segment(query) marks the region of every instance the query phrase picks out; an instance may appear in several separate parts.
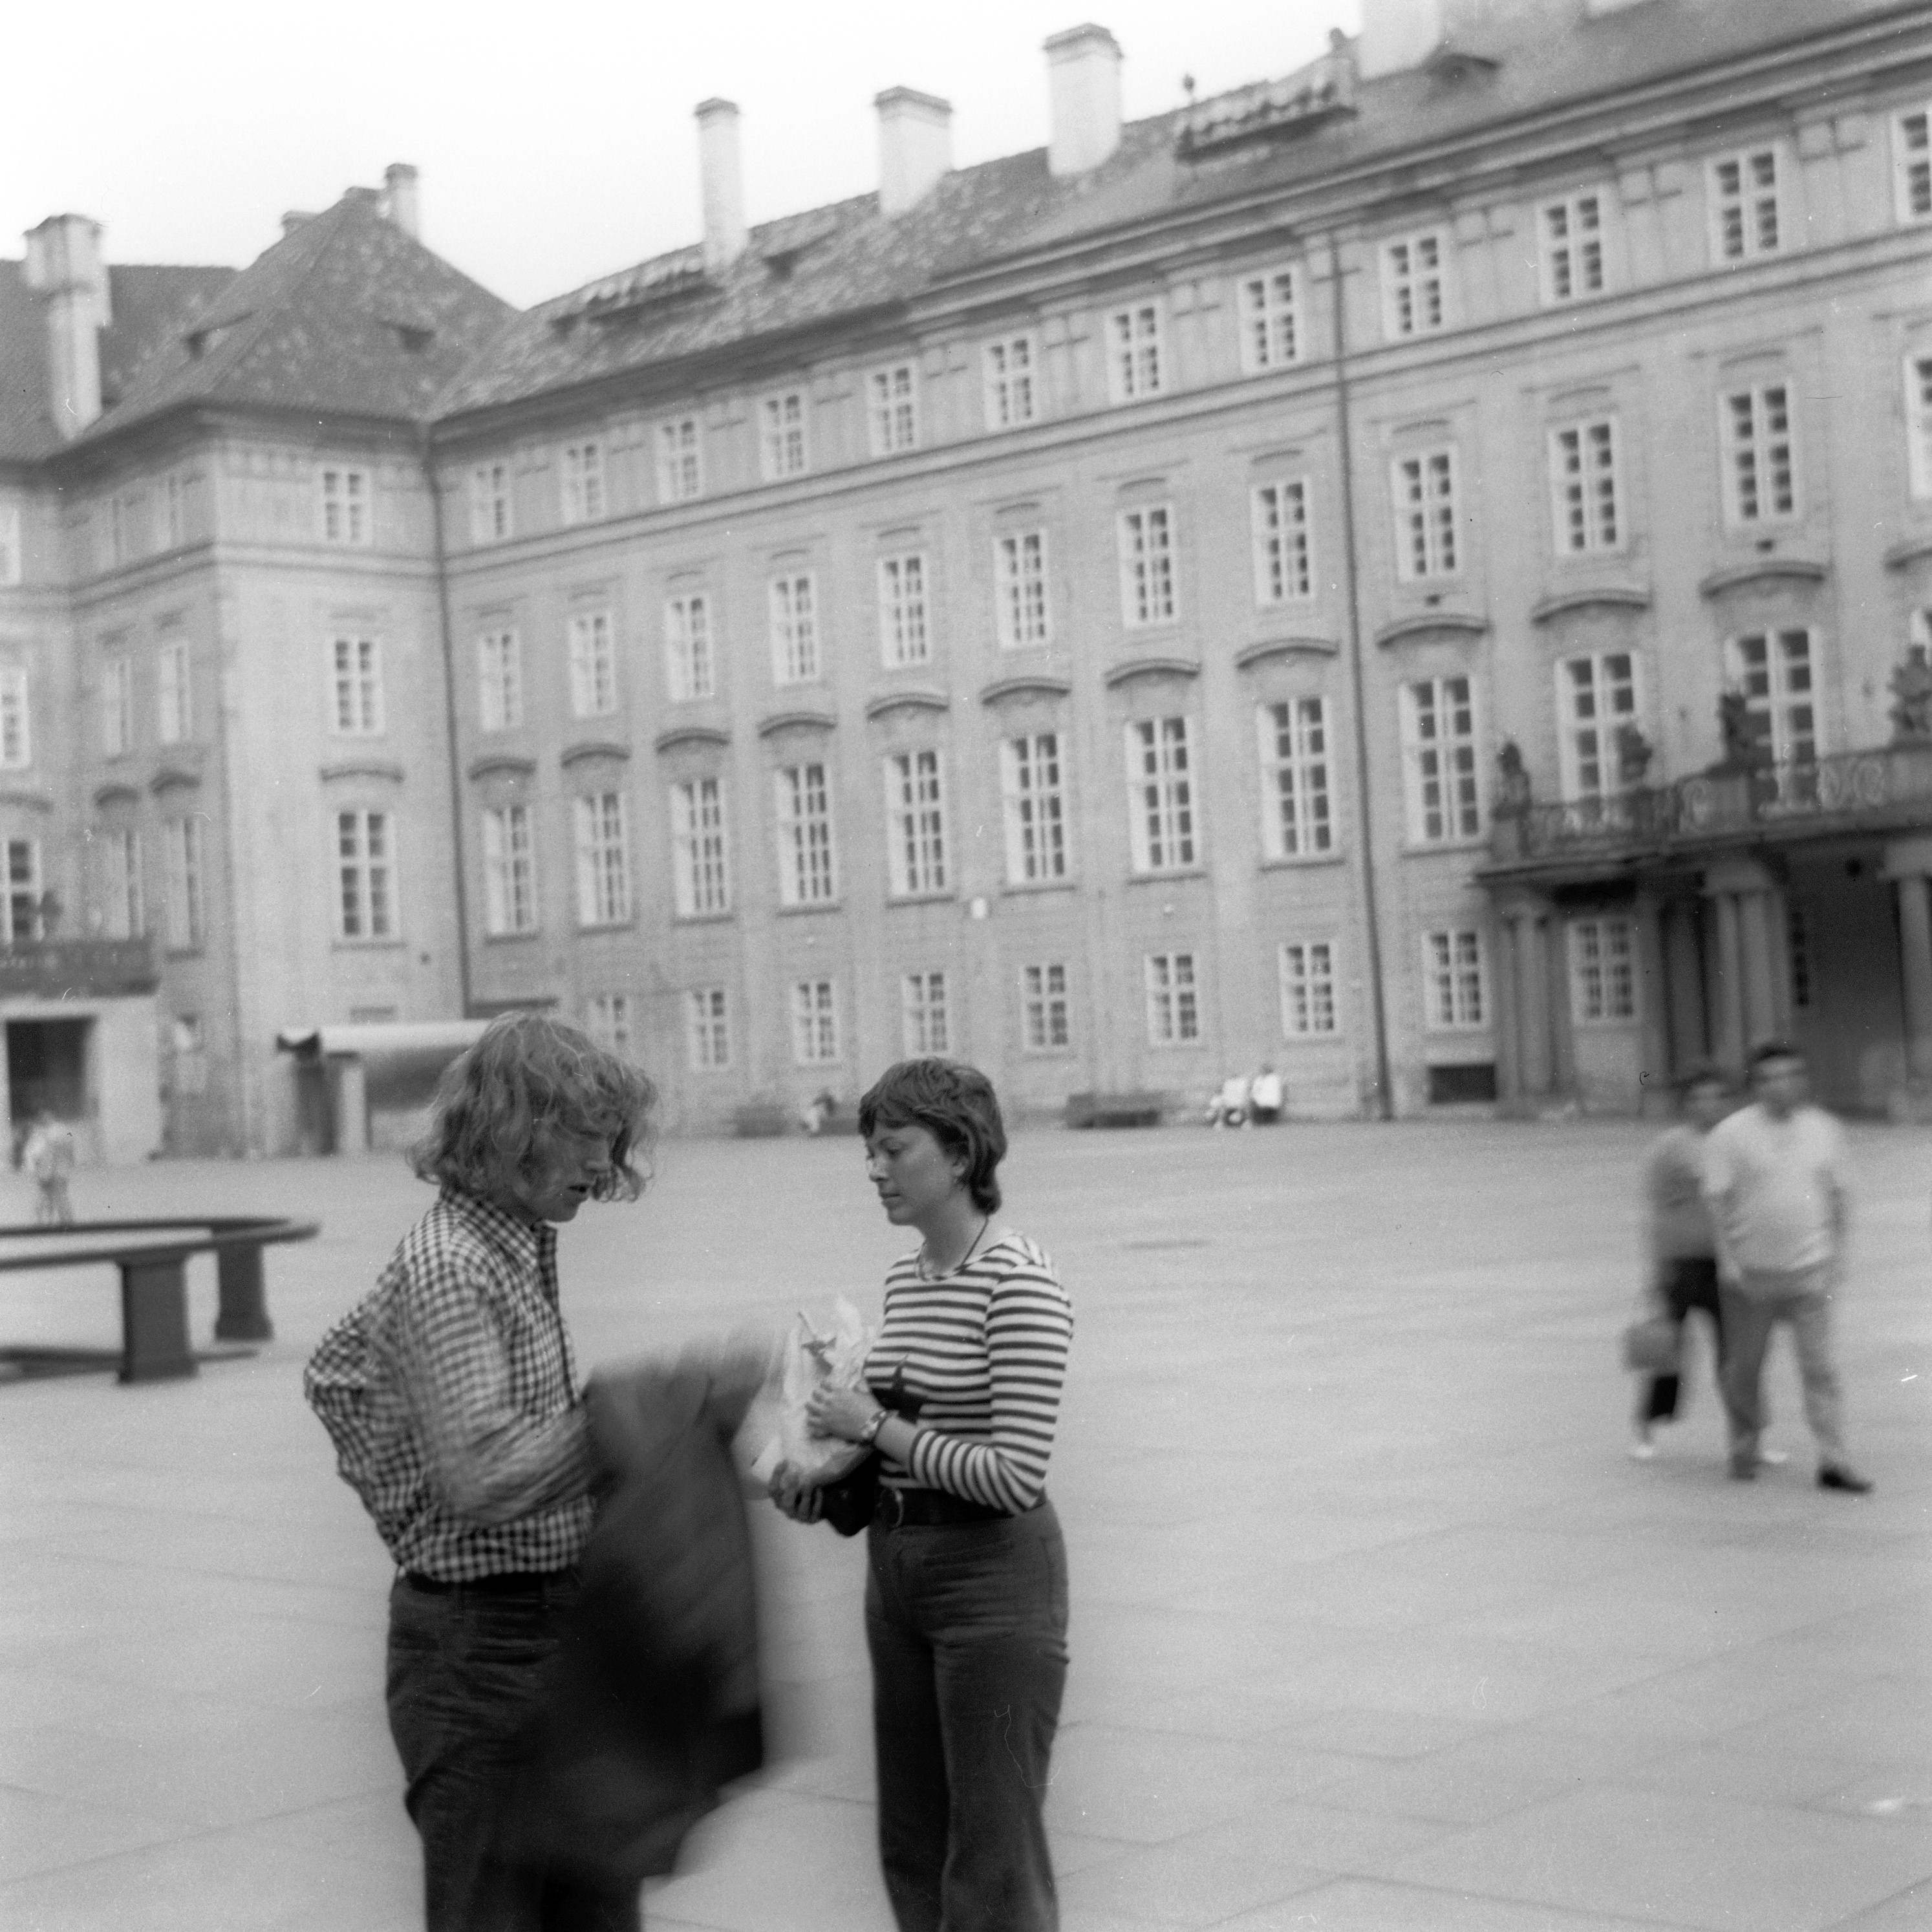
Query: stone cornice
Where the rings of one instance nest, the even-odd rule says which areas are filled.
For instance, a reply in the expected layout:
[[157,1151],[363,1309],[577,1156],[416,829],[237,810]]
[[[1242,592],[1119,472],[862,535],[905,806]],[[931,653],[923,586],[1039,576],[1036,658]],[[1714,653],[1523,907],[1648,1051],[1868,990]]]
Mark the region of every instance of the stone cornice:
[[486,754],[474,760],[468,767],[468,776],[473,781],[500,774],[527,777],[534,775],[537,769],[536,760],[530,757],[506,752]]
[[1540,625],[1564,615],[1594,608],[1640,610],[1649,608],[1652,600],[1648,590],[1625,586],[1600,586],[1567,590],[1546,595],[1532,606],[1529,614],[1532,622]]
[[1762,582],[1821,582],[1828,574],[1828,567],[1820,561],[1795,557],[1763,556],[1740,565],[1720,568],[1706,575],[1699,584],[1700,594],[1708,599]]
[[812,710],[799,710],[772,714],[760,722],[756,730],[760,738],[769,738],[790,728],[830,731],[836,728],[836,718],[830,714]]
[[1042,674],[1021,674],[994,681],[982,688],[978,696],[982,706],[996,706],[1010,699],[1024,697],[1064,697],[1070,694],[1072,686],[1070,679]]
[[52,800],[47,794],[28,788],[0,788],[0,806],[10,806],[49,814],[52,809]]
[[654,750],[660,754],[684,746],[724,746],[730,742],[730,733],[721,728],[708,725],[687,724],[674,727],[660,734],[654,742]]
[[1890,547],[1884,554],[1884,561],[1888,568],[1900,569],[1918,560],[1932,556],[1932,532],[1907,538]]
[[404,766],[393,760],[372,759],[350,759],[326,764],[320,768],[320,776],[325,782],[356,778],[373,778],[400,784],[405,780]]
[[1246,670],[1276,659],[1305,656],[1331,657],[1339,655],[1339,644],[1334,640],[1306,636],[1285,636],[1261,641],[1246,647],[1237,654],[1234,662],[1238,668]]
[[1432,610],[1399,618],[1382,626],[1374,634],[1376,644],[1387,647],[1419,636],[1446,632],[1472,637],[1482,634],[1490,628],[1487,618],[1464,612]]
[[910,688],[899,691],[886,692],[867,702],[865,715],[868,720],[880,718],[901,709],[940,712],[950,709],[950,699],[945,692],[927,688]]
[[200,772],[174,765],[165,765],[157,770],[148,782],[151,793],[159,794],[167,790],[183,788],[198,788],[201,782]]
[[113,782],[98,788],[93,796],[93,802],[97,809],[106,809],[119,806],[138,804],[140,795],[137,788],[128,783]]
[[590,740],[580,742],[566,748],[560,754],[560,763],[566,769],[580,762],[601,758],[627,761],[631,755],[630,748],[613,740]]
[[1193,678],[1199,674],[1201,666],[1198,661],[1171,656],[1150,656],[1129,660],[1112,667],[1105,674],[1104,682],[1111,689],[1142,679],[1160,677]]

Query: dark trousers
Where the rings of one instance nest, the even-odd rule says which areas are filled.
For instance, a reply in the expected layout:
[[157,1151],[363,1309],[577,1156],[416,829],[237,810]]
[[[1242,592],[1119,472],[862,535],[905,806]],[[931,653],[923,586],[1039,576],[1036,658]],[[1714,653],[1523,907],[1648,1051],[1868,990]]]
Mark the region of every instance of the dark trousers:
[[1722,1380],[1734,1459],[1753,1458],[1765,1420],[1762,1389],[1762,1368],[1774,1329],[1780,1322],[1790,1326],[1799,1369],[1805,1413],[1825,1466],[1837,1465],[1843,1456],[1843,1407],[1839,1381],[1831,1358],[1829,1336],[1832,1270],[1828,1266],[1787,1272],[1748,1272],[1725,1289],[1726,1322],[1732,1339]]
[[866,1621],[873,1674],[881,1863],[899,1932],[1053,1932],[1058,1923],[1057,1894],[1042,1811],[1066,1667],[1067,1581],[1064,1540],[1050,1504],[1022,1516],[963,1525],[870,1529]]
[[[1714,1258],[1682,1258],[1670,1263],[1664,1287],[1670,1312],[1678,1330],[1681,1354],[1684,1329],[1691,1310],[1701,1310],[1708,1316],[1713,1328],[1716,1370],[1720,1389],[1726,1356],[1725,1325]],[[1646,1423],[1672,1420],[1677,1415],[1682,1380],[1677,1373],[1658,1374],[1652,1378],[1642,1418]]]
[[634,1932],[642,1924],[636,1893],[616,1897],[511,1864],[502,1856],[512,1791],[522,1759],[522,1733],[544,1668],[556,1646],[558,1619],[574,1597],[574,1584],[553,1583],[507,1595],[458,1588],[445,1593],[424,1593],[399,1579],[392,1591],[386,1688],[390,1727],[407,1778],[404,1803],[423,1844],[427,1932]]

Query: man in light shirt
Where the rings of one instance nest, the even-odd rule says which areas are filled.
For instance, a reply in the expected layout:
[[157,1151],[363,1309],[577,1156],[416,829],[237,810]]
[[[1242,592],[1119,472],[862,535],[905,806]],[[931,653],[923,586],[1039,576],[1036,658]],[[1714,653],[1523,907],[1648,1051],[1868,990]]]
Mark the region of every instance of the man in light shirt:
[[1731,1477],[1744,1481],[1756,1477],[1762,1414],[1761,1384],[1764,1359],[1776,1324],[1790,1324],[1798,1360],[1807,1418],[1820,1448],[1817,1483],[1822,1488],[1859,1495],[1873,1486],[1844,1460],[1840,1384],[1829,1356],[1829,1312],[1840,1271],[1848,1205],[1843,1181],[1844,1135],[1837,1120],[1808,1102],[1805,1060],[1795,1046],[1775,1041],[1759,1047],[1750,1060],[1754,1101],[1715,1126],[1706,1139],[1704,1187],[1716,1229],[1725,1347],[1722,1385],[1730,1428]]

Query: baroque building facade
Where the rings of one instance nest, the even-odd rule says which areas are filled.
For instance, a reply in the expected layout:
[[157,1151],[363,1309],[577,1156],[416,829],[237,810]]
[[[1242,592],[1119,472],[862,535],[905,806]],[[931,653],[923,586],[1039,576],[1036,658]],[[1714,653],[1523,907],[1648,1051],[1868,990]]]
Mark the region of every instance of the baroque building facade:
[[[1120,116],[1119,50],[1096,27],[1048,42],[1049,146],[955,170],[946,103],[904,88],[879,97],[879,192],[752,228],[744,220],[732,106],[700,107],[703,241],[516,315],[420,248],[408,175],[303,223],[242,276],[182,290],[121,400],[0,475],[22,529],[0,630],[53,737],[63,894],[104,936],[136,931],[128,867],[160,867],[157,1000],[205,1030],[202,1112],[170,1084],[176,1144],[290,1148],[322,1132],[280,1032],[553,1006],[646,1060],[686,1128],[857,1090],[904,1052],[970,1057],[1026,1112],[1088,1091],[1190,1096],[1268,1061],[1306,1117],[1472,1104],[1638,1110],[1687,1065],[1793,1034],[1838,1105],[1907,1105],[1932,1072],[1932,7],[1825,0],[1370,0],[1362,34],[1297,74],[1130,124]],[[189,857],[200,862],[202,947],[182,946]],[[177,540],[113,562],[134,526]]]

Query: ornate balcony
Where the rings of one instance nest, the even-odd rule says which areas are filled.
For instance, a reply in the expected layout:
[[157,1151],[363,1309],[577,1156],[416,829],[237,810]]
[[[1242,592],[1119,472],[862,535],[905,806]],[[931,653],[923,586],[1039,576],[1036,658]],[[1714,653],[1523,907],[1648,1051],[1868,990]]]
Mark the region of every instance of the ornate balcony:
[[1592,869],[1732,845],[1761,844],[1843,833],[1888,832],[1932,825],[1932,742],[1915,742],[1820,758],[1688,777],[1662,787],[1637,787],[1617,794],[1580,800],[1498,806],[1491,847],[1495,870],[1548,870],[1581,863]]
[[140,938],[129,940],[69,939],[22,942],[0,949],[0,998],[88,998],[152,992],[158,982],[148,939]]

